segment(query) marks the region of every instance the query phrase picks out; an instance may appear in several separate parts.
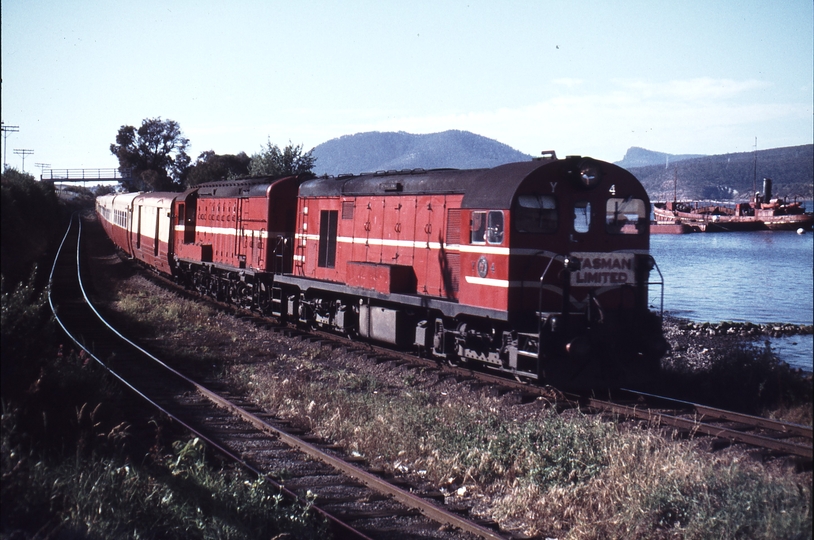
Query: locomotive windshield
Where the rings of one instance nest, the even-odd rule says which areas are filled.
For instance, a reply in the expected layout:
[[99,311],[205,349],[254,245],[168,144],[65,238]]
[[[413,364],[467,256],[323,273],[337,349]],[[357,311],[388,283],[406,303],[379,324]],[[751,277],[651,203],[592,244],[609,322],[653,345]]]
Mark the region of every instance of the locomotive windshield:
[[557,202],[556,197],[545,195],[524,194],[526,195],[519,195],[515,204],[512,215],[516,230],[519,232],[532,233],[551,233],[556,232],[558,225],[558,217]]
[[589,201],[577,201],[574,206],[574,231],[578,233],[586,233],[589,231],[591,219],[591,205]]
[[647,231],[644,226],[647,216],[643,199],[629,198],[624,199],[620,198],[609,198],[606,205],[606,229],[608,233],[615,234],[643,234]]

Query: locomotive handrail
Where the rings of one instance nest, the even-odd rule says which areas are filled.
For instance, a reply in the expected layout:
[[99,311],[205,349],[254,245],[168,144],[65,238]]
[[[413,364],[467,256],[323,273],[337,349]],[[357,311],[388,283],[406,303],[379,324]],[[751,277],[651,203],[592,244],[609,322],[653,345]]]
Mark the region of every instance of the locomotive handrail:
[[[662,274],[654,257],[648,254],[649,260],[652,264],[654,269],[659,273],[659,281],[648,281],[647,286],[656,285],[660,287],[660,294],[659,317],[663,322],[664,288],[665,282]],[[564,258],[568,255],[557,254],[550,258],[550,261],[539,278],[540,284],[538,296],[538,308],[537,313],[542,315],[542,305],[543,283],[545,277],[555,259]],[[542,318],[538,316],[538,331],[542,331]]]
[[664,279],[662,274],[655,259],[652,255],[649,255],[650,261],[658,273],[660,281],[657,282],[653,281],[648,281],[647,285],[649,290],[650,285],[656,285],[660,286],[660,301],[659,312],[660,320],[664,321],[663,320],[663,316],[664,292]]
[[564,259],[567,255],[559,254],[555,254],[553,257],[549,256],[550,260],[539,279],[540,283],[538,295],[538,311],[537,309],[538,317],[538,335],[542,335],[543,316],[542,318],[543,296],[543,288],[544,290],[543,282],[546,275],[554,261],[561,256]]

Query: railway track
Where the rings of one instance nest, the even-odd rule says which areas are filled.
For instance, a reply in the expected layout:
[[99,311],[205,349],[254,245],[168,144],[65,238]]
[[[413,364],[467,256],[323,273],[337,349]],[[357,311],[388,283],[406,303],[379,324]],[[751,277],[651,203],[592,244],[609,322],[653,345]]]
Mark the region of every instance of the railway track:
[[643,420],[649,426],[673,428],[690,437],[707,436],[714,438],[712,449],[718,449],[731,444],[743,444],[766,452],[767,456],[792,456],[800,469],[811,470],[814,457],[814,443],[812,439],[812,427],[725,410],[664,396],[656,395],[636,390],[624,389],[604,400],[591,395],[558,392],[502,377],[463,368],[442,366],[441,368],[460,375],[471,377],[487,384],[519,390],[528,395],[545,397],[550,400],[552,395],[556,396],[553,405],[560,408],[579,409],[586,413],[605,412],[620,418]]
[[625,415],[684,430],[689,433],[706,435],[731,443],[740,443],[763,449],[776,454],[795,456],[811,462],[814,455],[812,444],[812,427],[734,412],[667,397],[654,395],[636,390],[622,390],[623,394],[627,394],[632,398],[647,404],[645,411],[640,407],[602,400],[597,400],[597,406],[614,411],[619,410]]
[[[434,360],[420,358],[386,348],[366,344],[362,353],[385,359],[389,358],[396,362],[411,362],[441,370],[460,377],[469,377],[484,384],[497,386],[499,392],[518,390],[530,398],[543,397],[553,401],[552,405],[562,409],[579,409],[587,413],[605,412],[621,418],[642,420],[653,426],[670,427],[681,431],[687,436],[708,436],[714,439],[713,449],[718,449],[729,444],[742,444],[765,451],[770,456],[793,456],[802,469],[811,469],[814,456],[814,442],[812,438],[812,427],[720,409],[700,404],[630,389],[620,389],[604,400],[592,395],[557,391],[549,387],[543,387],[464,367],[443,365]],[[344,343],[344,338],[322,332],[311,332],[321,340],[333,342],[340,346]]]
[[[76,215],[65,235],[51,271],[49,302],[59,325],[77,345],[121,382],[152,405],[230,459],[258,475],[265,477],[291,498],[305,502],[326,519],[335,535],[340,538],[507,538],[498,531],[446,508],[437,501],[438,493],[417,493],[401,487],[353,463],[329,444],[304,440],[287,422],[278,420],[237,396],[222,395],[187,377],[126,338],[101,316],[89,300],[83,282],[82,221]],[[306,502],[303,494],[311,494]]]
[[[376,358],[377,362],[416,363],[465,379],[470,378],[478,385],[494,387],[500,392],[518,389],[530,400],[542,395],[558,408],[576,408],[593,413],[605,413],[616,418],[638,419],[650,426],[670,426],[689,435],[708,435],[716,447],[736,443],[764,449],[767,455],[790,455],[810,468],[811,462],[811,428],[717,410],[708,407],[630,391],[603,400],[592,396],[571,395],[490,374],[459,367],[440,365],[434,360],[417,358],[387,349],[345,340],[339,336],[281,326],[279,330],[305,340],[323,342],[330,347],[341,347]],[[209,428],[217,434],[224,426],[233,425],[245,442],[232,452],[237,460],[261,474],[267,474],[271,468],[265,468],[249,446],[256,444],[253,433],[262,432],[263,437],[280,440],[281,436],[261,426],[267,424],[278,428],[281,433],[297,436],[284,421],[276,423],[249,403],[241,402],[240,396],[221,396],[226,401],[216,407],[209,420]],[[382,523],[389,511],[408,522],[423,517],[422,511],[405,506],[392,512],[381,507],[362,512],[343,512],[349,505],[350,496],[340,490],[364,487],[362,480],[331,480],[328,474],[322,484],[328,483],[330,490],[323,489],[321,498],[330,504],[340,506],[334,517],[340,523],[343,519]],[[446,521],[441,517],[433,525],[411,523],[402,535],[408,537],[454,537],[450,530],[438,531],[439,524]],[[300,492],[309,489],[299,478],[283,482],[291,491]],[[379,493],[368,496],[370,501],[382,504],[395,500],[396,495]],[[341,459],[336,450],[308,439],[307,444]],[[384,535],[379,528],[372,532],[362,529],[362,533],[374,537],[394,537],[392,528]],[[56,294],[56,305],[61,308],[79,302],[68,297],[61,301]],[[252,416],[237,419],[230,411],[231,407],[244,410]],[[480,523],[473,523],[488,535],[499,536],[499,532]],[[227,310],[244,318],[248,315],[227,304],[220,304]],[[252,314],[258,325],[268,326],[270,321]],[[193,386],[186,393],[192,395],[204,394]],[[178,394],[177,388],[166,388],[167,394]],[[54,283],[66,281],[57,273]],[[96,349],[103,341],[93,337]],[[213,390],[217,383],[203,382]],[[439,494],[424,493],[430,500]],[[87,335],[80,332],[80,342]],[[229,453],[231,449],[224,446],[223,451]],[[212,436],[213,446],[218,444]],[[191,297],[198,295],[186,292]]]
[[408,363],[439,370],[460,378],[471,378],[480,384],[495,386],[498,392],[517,390],[532,399],[537,397],[554,398],[552,405],[562,409],[579,409],[587,413],[607,413],[616,417],[644,421],[650,426],[670,427],[692,437],[707,436],[713,438],[712,449],[719,449],[730,444],[743,444],[763,451],[767,457],[792,456],[800,469],[811,470],[814,451],[811,427],[728,411],[664,396],[626,389],[604,399],[591,395],[560,392],[550,387],[541,387],[526,381],[508,379],[504,376],[462,366],[441,364],[436,359],[423,358],[376,344],[354,342],[336,334],[315,329],[304,329],[270,320],[254,312],[250,312],[186,289],[161,276],[150,274],[153,278],[187,296],[206,300],[236,315],[252,318],[259,325],[276,324],[290,336],[322,342],[382,361],[390,361],[400,364]]

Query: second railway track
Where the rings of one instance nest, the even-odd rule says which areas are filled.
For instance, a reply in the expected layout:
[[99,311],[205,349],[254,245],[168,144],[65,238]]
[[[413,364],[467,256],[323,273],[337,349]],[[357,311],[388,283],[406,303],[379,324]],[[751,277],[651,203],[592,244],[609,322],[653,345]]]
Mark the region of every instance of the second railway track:
[[304,441],[286,424],[241,401],[239,397],[220,395],[183,375],[124,337],[102,318],[89,301],[82,283],[82,266],[81,219],[75,218],[66,234],[52,269],[50,303],[59,324],[71,339],[121,381],[156,407],[235,461],[272,480],[292,497],[315,496],[315,509],[326,517],[337,537],[358,538],[504,538],[508,536],[447,509],[435,501],[435,494],[412,493],[346,460],[328,445]]

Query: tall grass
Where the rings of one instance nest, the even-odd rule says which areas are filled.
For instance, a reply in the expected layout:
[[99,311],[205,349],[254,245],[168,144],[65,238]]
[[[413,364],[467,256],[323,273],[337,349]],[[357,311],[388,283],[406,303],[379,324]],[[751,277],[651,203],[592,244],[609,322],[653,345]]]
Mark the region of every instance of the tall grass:
[[172,452],[149,464],[141,464],[119,458],[92,458],[77,456],[73,459],[41,458],[34,452],[22,453],[20,449],[8,447],[4,429],[3,445],[2,534],[29,532],[54,535],[58,531],[65,537],[140,539],[239,539],[272,538],[281,533],[288,533],[297,538],[322,538],[326,535],[325,525],[308,514],[308,508],[286,502],[273,486],[261,479],[254,479],[231,470],[214,468],[206,461],[203,445],[196,439],[175,444]]
[[808,425],[812,424],[812,411],[811,404],[814,399],[814,388],[810,375],[807,379],[778,359],[768,345],[760,347],[748,343],[707,350],[705,354],[705,367],[693,369],[681,364],[670,366],[664,369],[661,386],[658,391],[666,395],[750,414],[770,416],[783,416],[785,420]]
[[271,484],[229,468],[208,457],[200,441],[192,439],[166,447],[163,439],[174,434],[161,421],[142,416],[143,404],[125,392],[102,369],[65,346],[35,360],[36,374],[18,372],[13,382],[22,389],[11,397],[4,395],[2,405],[2,486],[0,490],[0,533],[1,537],[96,538],[201,538],[236,539],[271,538],[284,533],[297,538],[323,538],[326,533],[323,523],[310,515],[308,508],[286,502]]
[[538,402],[520,406],[515,400],[477,395],[462,385],[454,385],[443,395],[439,388],[425,389],[412,386],[412,375],[382,383],[375,374],[350,367],[327,373],[319,368],[321,353],[305,352],[279,358],[277,367],[245,366],[233,369],[265,408],[307,422],[316,432],[366,457],[374,464],[396,473],[410,474],[444,490],[450,498],[463,497],[476,501],[476,511],[524,533],[561,538],[787,538],[810,534],[812,525],[810,476],[776,475],[760,464],[711,455],[694,449],[694,444],[638,429],[625,429],[595,417],[580,414],[558,415]]
[[[742,459],[737,452],[712,455],[696,448],[695,442],[678,440],[649,430],[630,429],[596,417],[576,413],[556,414],[541,401],[522,405],[516,396],[498,397],[478,394],[463,384],[438,380],[431,374],[361,363],[358,358],[330,353],[310,344],[295,345],[255,335],[252,329],[242,329],[243,335],[230,338],[223,321],[211,318],[202,322],[214,352],[232,360],[224,363],[224,376],[239,385],[265,409],[292,420],[362,456],[372,464],[397,474],[405,474],[445,492],[450,500],[465,498],[475,503],[475,512],[499,521],[502,526],[535,535],[562,538],[809,538],[812,532],[811,474],[795,474]],[[706,374],[676,373],[672,381],[705,397],[724,398],[717,389],[728,381],[744,408],[754,407],[755,396],[765,404],[801,403],[806,401],[806,386],[787,386],[794,378],[776,368],[777,362],[760,352],[741,349],[722,354],[718,368],[712,363]],[[164,334],[168,347],[186,321],[167,322]],[[242,359],[264,357],[267,363],[245,363]],[[732,372],[746,372],[732,385]]]
[[562,538],[809,538],[811,531],[811,487],[807,480],[773,476],[761,465],[699,454],[686,443],[669,442],[661,437],[645,432],[627,432],[604,442],[608,458],[608,465],[594,477],[570,487],[556,486],[549,488],[524,480],[512,489],[497,493],[491,507],[493,517],[507,523],[523,523],[532,528],[529,532]]

